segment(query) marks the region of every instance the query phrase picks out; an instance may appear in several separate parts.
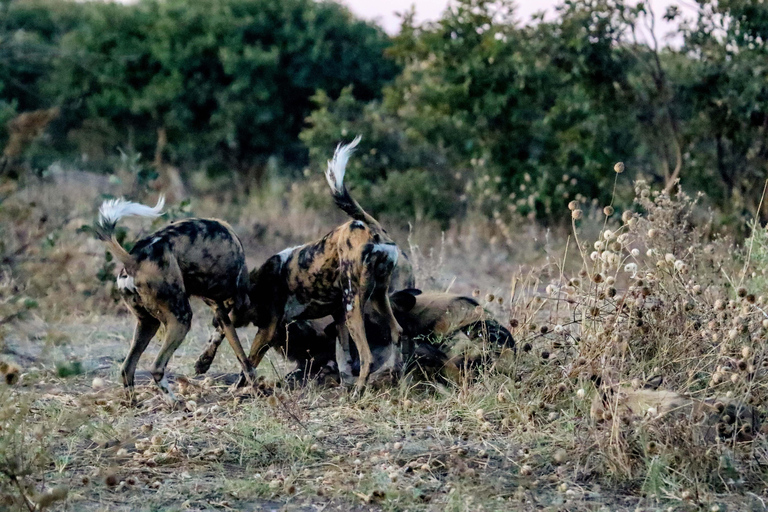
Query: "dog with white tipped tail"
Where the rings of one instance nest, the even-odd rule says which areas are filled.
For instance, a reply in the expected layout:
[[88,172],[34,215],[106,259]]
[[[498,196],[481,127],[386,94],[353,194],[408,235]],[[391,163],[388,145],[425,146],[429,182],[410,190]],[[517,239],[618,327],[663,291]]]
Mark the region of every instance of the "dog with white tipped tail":
[[121,199],[105,201],[101,206],[95,232],[110,251],[123,265],[117,278],[117,285],[124,302],[138,320],[129,352],[121,367],[121,375],[124,386],[132,393],[136,366],[142,354],[162,323],[165,327],[163,345],[150,370],[154,380],[169,402],[177,401],[165,376],[167,365],[174,352],[181,344],[190,328],[192,316],[189,297],[200,296],[214,311],[217,322],[232,346],[242,366],[243,375],[250,383],[254,383],[254,372],[229,317],[230,311],[236,316],[249,309],[248,275],[242,243],[229,225],[219,220],[194,218],[174,222],[137,241],[130,252],[124,249],[114,235],[116,224],[122,217],[135,216],[155,218],[161,215],[165,199],[161,196],[154,208]]
[[[404,373],[413,372],[414,377],[458,382],[463,374],[472,375],[487,361],[491,361],[505,350],[515,351],[515,341],[510,332],[472,298],[445,292],[424,292],[410,287],[390,294],[389,298],[396,320],[403,330],[401,338],[403,347]],[[284,377],[289,386],[312,381],[320,382],[336,381],[339,374],[335,350],[338,326],[328,318],[316,320],[298,320],[288,323],[285,330],[286,338],[274,340],[273,345],[287,360],[296,364],[296,368]],[[375,367],[387,357],[388,338],[386,322],[366,311],[365,318],[367,339],[371,347]],[[352,373],[359,372],[360,362],[353,350]],[[490,359],[475,354],[477,349],[487,350]],[[460,338],[472,342],[460,351]],[[411,350],[404,350],[407,344]]]
[[[394,315],[388,298],[394,275],[398,280],[398,286],[412,287],[412,274],[406,261],[400,261],[402,253],[378,221],[366,212],[350,195],[343,181],[347,163],[360,139],[359,135],[352,143],[338,146],[325,173],[335,204],[354,219],[333,230],[320,240],[284,250],[250,273],[250,308],[243,317],[233,313],[234,325],[240,326],[252,323],[259,327],[249,353],[251,365],[256,368],[269,348],[284,343],[289,322],[333,316],[338,329],[336,360],[346,383],[355,381],[351,368],[352,358],[349,343],[351,337],[361,361],[357,382],[358,392],[371,379],[399,371],[403,363],[399,343],[401,330]],[[366,336],[364,314],[367,307],[376,312],[386,326],[387,356],[382,365],[371,375],[373,356]],[[195,366],[198,373],[205,373],[213,360],[222,336],[216,333]]]

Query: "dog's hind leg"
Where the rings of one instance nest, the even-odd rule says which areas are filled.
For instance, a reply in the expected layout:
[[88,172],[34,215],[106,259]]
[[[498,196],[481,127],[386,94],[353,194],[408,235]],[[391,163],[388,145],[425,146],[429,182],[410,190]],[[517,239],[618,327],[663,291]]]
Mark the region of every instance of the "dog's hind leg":
[[402,329],[395,318],[389,299],[387,292],[387,288],[379,285],[374,291],[369,301],[374,311],[382,318],[386,319],[389,330],[389,343],[386,348],[387,353],[381,365],[371,376],[372,380],[379,376],[387,374],[391,377],[399,375],[402,369],[402,353],[400,344],[400,340],[402,333]]
[[124,387],[128,389],[129,393],[133,390],[135,370],[141,356],[156,333],[160,325],[160,321],[155,318],[142,308],[137,306],[130,306],[138,320],[129,352],[121,367],[121,376]]
[[351,293],[345,300],[345,310],[346,312],[344,325],[349,330],[349,334],[356,346],[360,359],[360,370],[357,381],[356,388],[358,393],[362,391],[366,384],[370,371],[373,357],[366,337],[363,312],[364,306],[360,293]]
[[211,336],[205,349],[198,358],[195,364],[195,371],[197,375],[205,374],[209,369],[215,357],[219,347],[225,337],[225,335],[221,328],[217,326],[216,331]]
[[183,341],[191,326],[192,312],[188,298],[183,293],[183,289],[177,288],[173,294],[169,290],[171,300],[160,310],[164,314],[166,331],[163,344],[152,366],[151,373],[156,383],[170,403],[176,402],[176,398],[170,388],[165,372],[168,363],[173,354]]
[[346,323],[346,305],[343,311],[336,312],[333,316],[335,327],[335,360],[338,368],[340,380],[342,384],[350,386],[354,384],[356,380],[353,371],[354,357],[350,350],[350,333]]
[[215,307],[216,318],[219,324],[235,353],[238,360],[241,364],[243,375],[249,384],[253,385],[255,382],[255,376],[254,367],[252,367],[249,359],[246,355],[239,339],[237,333],[228,316],[223,306],[220,304]]
[[339,369],[339,375],[342,382],[346,385],[352,385],[355,381],[352,368],[353,358],[350,350],[349,339],[350,335],[349,330],[346,325],[346,321],[343,317],[339,319],[334,318],[337,328],[337,336],[335,346],[335,356],[337,365]]
[[358,379],[358,388],[365,385],[370,374],[373,358],[365,330],[364,314],[366,302],[370,302],[372,309],[387,322],[390,338],[384,363],[376,372],[377,377],[386,373],[397,373],[400,369],[402,359],[399,342],[402,329],[395,319],[387,293],[392,273],[398,258],[397,246],[389,243],[368,243],[362,250],[361,260],[362,266],[358,268],[357,289],[352,291],[345,296],[345,308],[348,313],[347,324],[360,356],[361,367]]

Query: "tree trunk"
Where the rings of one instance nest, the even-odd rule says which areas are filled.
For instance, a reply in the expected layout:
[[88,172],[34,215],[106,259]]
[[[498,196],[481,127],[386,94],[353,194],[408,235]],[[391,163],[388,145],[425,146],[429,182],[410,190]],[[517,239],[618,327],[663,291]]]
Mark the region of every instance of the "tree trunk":
[[179,170],[174,166],[163,162],[163,154],[168,142],[167,131],[165,127],[161,126],[157,131],[157,142],[152,166],[153,165],[159,175],[158,179],[156,180],[153,188],[165,193],[168,201],[172,203],[182,200],[186,195],[185,188]]

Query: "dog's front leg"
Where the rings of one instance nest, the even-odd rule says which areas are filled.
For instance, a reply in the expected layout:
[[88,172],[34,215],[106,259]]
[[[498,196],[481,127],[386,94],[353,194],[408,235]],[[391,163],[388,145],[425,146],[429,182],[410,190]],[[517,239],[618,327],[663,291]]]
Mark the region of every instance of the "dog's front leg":
[[216,331],[212,334],[204,351],[200,355],[195,364],[195,371],[197,375],[199,375],[207,373],[216,355],[218,349],[225,336],[225,335],[221,327],[217,326]]
[[[269,324],[265,328],[260,327],[253,340],[248,358],[250,367],[255,371],[266,353],[272,344],[279,325],[282,321],[282,317],[273,317]],[[237,384],[237,387],[243,387],[247,382],[247,378],[242,373],[240,379]]]
[[167,365],[170,359],[175,351],[183,341],[190,328],[192,313],[188,303],[185,298],[185,302],[177,313],[176,317],[171,316],[167,322],[164,343],[153,364],[151,372],[155,382],[162,392],[166,400],[173,405],[179,401],[171,389],[165,374]]
[[235,329],[231,322],[227,313],[223,306],[219,305],[216,309],[216,316],[219,324],[235,353],[241,365],[242,371],[242,375],[250,385],[255,385],[255,373],[254,368],[251,364],[243,349]]
[[340,379],[343,384],[348,385],[354,384],[355,380],[352,367],[353,360],[349,344],[350,333],[345,323],[344,317],[338,319],[334,318],[337,328],[337,336],[335,345],[336,361],[338,367]]
[[141,314],[135,310],[137,318],[137,323],[129,352],[122,365],[121,370],[121,376],[123,384],[129,395],[129,400],[133,400],[134,377],[137,364],[142,354],[159,328],[161,322],[148,314]]

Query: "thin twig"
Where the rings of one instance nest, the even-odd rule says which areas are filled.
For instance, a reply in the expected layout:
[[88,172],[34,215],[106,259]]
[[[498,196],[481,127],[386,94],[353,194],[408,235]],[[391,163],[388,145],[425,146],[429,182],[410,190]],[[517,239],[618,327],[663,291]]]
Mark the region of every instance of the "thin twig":
[[766,179],[759,204],[758,205],[752,224],[752,232],[750,238],[750,243],[747,257],[742,270],[739,285],[740,287],[744,280],[750,263],[755,237],[755,231],[759,222],[759,216],[768,186],[768,179]]

